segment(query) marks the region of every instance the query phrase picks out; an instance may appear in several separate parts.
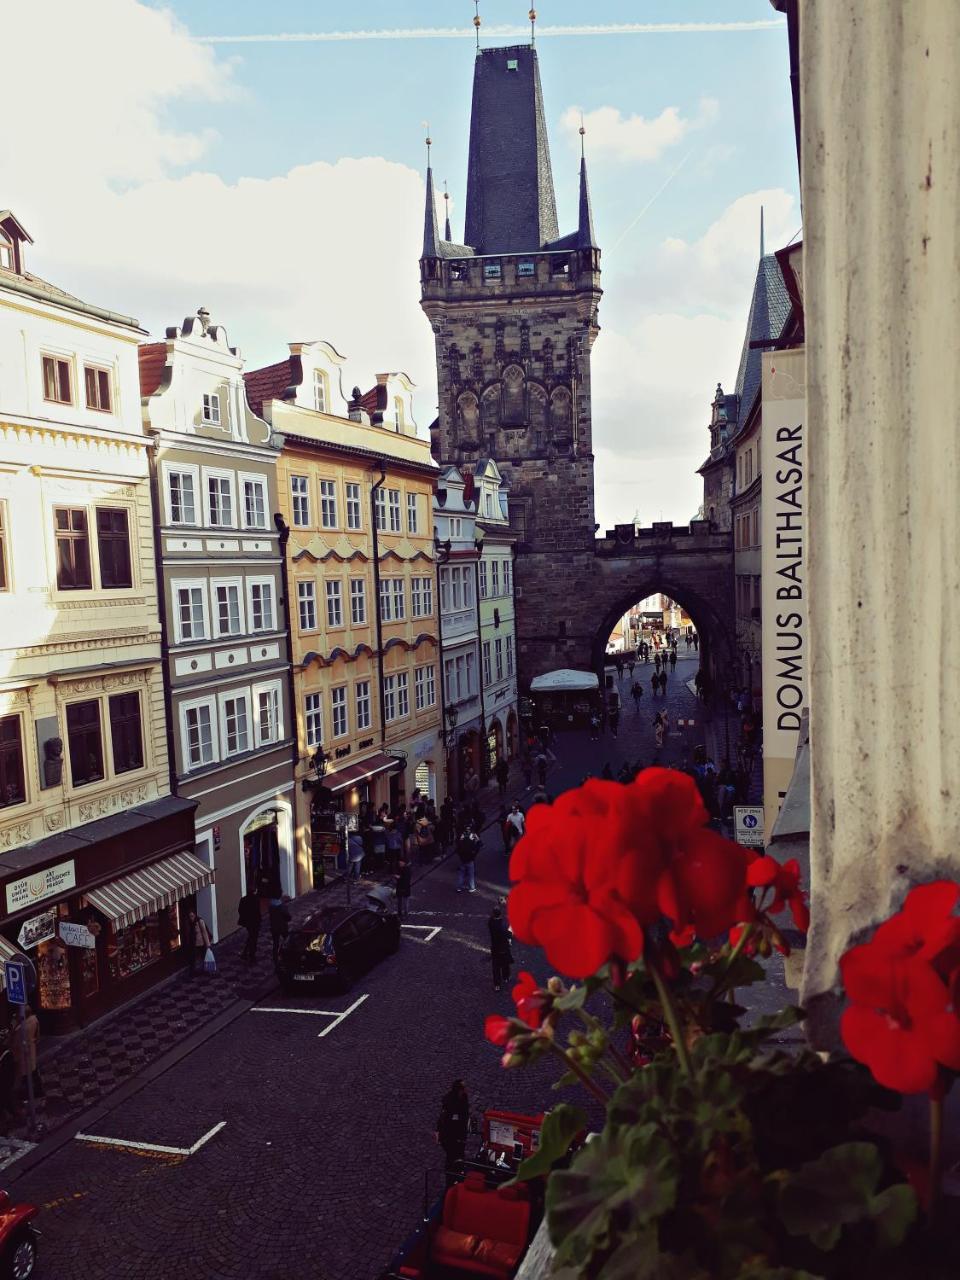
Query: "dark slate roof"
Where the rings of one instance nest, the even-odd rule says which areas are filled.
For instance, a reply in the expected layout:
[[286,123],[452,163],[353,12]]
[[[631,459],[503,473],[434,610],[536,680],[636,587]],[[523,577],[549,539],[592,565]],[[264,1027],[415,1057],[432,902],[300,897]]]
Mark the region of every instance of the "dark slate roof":
[[775,339],[780,336],[790,312],[790,301],[776,257],[771,253],[761,257],[756,276],[735,388],[739,407],[739,421],[743,422],[752,404],[761,380],[761,349],[750,347],[751,342]]
[[250,407],[257,416],[263,417],[263,403],[268,400],[285,398],[285,394],[291,386],[298,385],[300,380],[294,368],[291,356],[274,364],[247,372],[243,375]]
[[555,198],[537,54],[529,45],[482,49],[475,61],[467,184],[465,240],[480,254],[532,252],[559,238]]
[[579,212],[578,247],[583,248],[599,248],[594,231],[585,157],[582,157],[580,171]]

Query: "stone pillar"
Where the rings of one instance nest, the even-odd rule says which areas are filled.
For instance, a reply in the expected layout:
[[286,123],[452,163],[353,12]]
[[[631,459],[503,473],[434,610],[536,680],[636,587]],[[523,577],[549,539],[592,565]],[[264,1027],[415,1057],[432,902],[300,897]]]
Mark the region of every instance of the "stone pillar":
[[851,942],[898,906],[911,883],[960,873],[960,623],[960,240],[960,6],[947,0],[911,0],[906,4],[863,4],[848,0],[800,0],[800,46],[806,338],[808,365],[812,798],[812,927],[801,998],[810,1006],[813,1040],[828,1045],[833,1029],[838,958]]

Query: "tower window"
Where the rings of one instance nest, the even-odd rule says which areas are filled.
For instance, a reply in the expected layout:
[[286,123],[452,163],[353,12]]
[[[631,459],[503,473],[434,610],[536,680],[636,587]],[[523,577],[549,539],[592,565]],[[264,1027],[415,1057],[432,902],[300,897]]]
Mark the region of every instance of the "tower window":
[[569,264],[567,258],[554,258],[552,261],[552,272],[553,276],[569,276]]
[[506,64],[506,69],[509,71],[518,71],[518,60],[514,59],[509,59]]
[[536,268],[534,260],[520,260],[517,265],[517,277],[534,277]]
[[484,264],[484,280],[500,280],[502,274],[500,262],[489,262]]

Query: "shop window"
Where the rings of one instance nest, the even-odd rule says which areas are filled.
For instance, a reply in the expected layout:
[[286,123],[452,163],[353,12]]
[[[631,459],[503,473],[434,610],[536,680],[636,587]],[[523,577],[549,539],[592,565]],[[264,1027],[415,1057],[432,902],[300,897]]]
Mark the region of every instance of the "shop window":
[[121,508],[96,508],[96,514],[101,586],[106,589],[129,588],[133,585],[132,578],[128,519],[128,510]]
[[143,768],[144,762],[140,701],[138,692],[126,693],[109,697],[109,711],[113,757],[113,772],[118,774]]
[[107,956],[110,975],[113,980],[118,981],[129,977],[162,958],[163,954],[159,913],[154,913],[141,921],[123,930],[117,929],[111,930],[107,945]]
[[51,939],[38,945],[33,954],[37,977],[37,990],[40,1008],[44,1010],[57,1011],[68,1010],[71,1006],[71,987],[67,948],[59,939]]
[[72,703],[66,709],[67,730],[72,786],[77,787],[102,780],[104,776],[102,735],[99,700]]
[[54,515],[58,590],[91,589],[92,583],[87,512],[81,508],[54,508]]
[[517,271],[516,273],[518,278],[529,278],[535,276],[535,262],[532,260],[520,260],[517,265]]
[[20,717],[15,715],[0,718],[0,807],[6,807],[25,802],[24,767]]

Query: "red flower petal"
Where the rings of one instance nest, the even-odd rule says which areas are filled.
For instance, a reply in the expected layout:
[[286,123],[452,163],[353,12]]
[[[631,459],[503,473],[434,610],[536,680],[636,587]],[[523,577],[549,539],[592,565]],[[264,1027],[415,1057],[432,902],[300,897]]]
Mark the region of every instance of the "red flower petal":
[[615,953],[619,938],[618,933],[611,929],[606,919],[590,906],[580,904],[538,913],[536,925],[536,941],[542,946],[551,965],[560,972],[575,978],[583,978],[595,972]]
[[748,869],[748,884],[753,887],[762,887],[767,886],[775,882],[781,869],[779,863],[768,855],[763,855],[752,862]]
[[495,1045],[504,1046],[514,1033],[514,1027],[511,1019],[498,1015],[490,1015],[485,1019],[484,1030],[486,1039]]
[[871,1010],[852,1005],[842,1015],[840,1027],[844,1043],[853,1057],[867,1065],[874,1077],[880,1084],[903,1093],[915,1093],[926,1092],[935,1084],[938,1073],[937,1063],[927,1051],[917,1036],[892,1025],[888,1018]]

